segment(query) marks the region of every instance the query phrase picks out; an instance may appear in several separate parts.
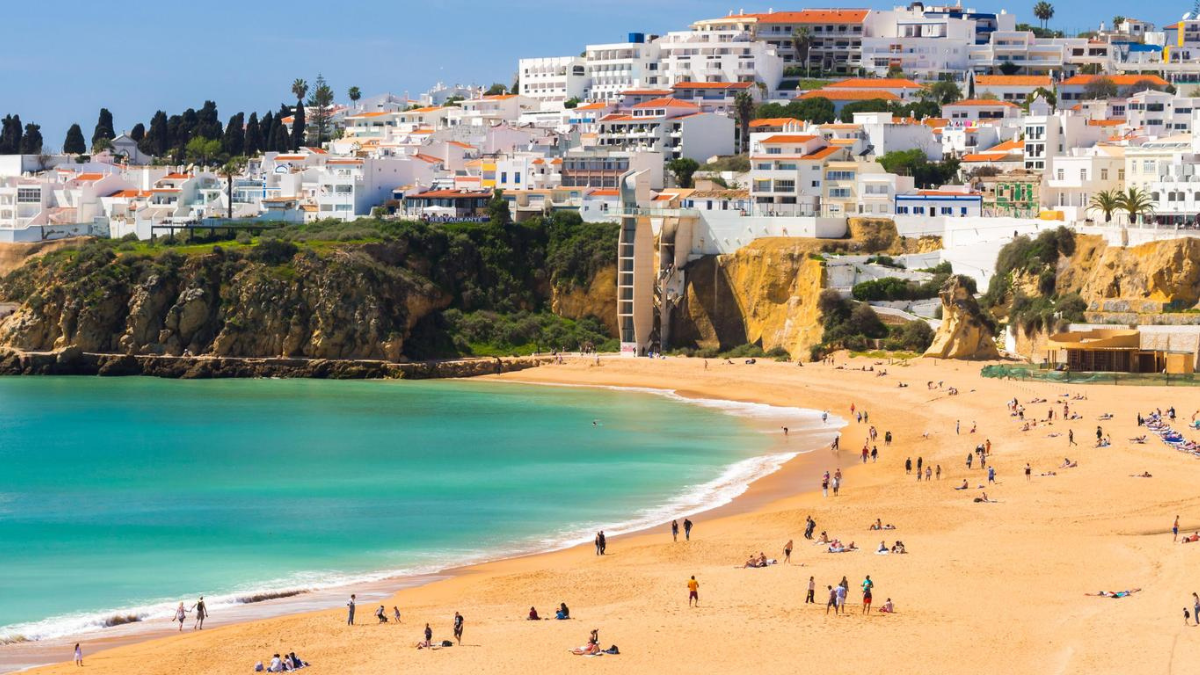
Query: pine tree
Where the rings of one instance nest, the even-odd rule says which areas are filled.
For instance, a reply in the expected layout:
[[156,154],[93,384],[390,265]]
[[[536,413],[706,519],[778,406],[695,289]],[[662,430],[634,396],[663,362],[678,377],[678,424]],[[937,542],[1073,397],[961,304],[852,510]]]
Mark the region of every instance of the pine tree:
[[153,115],[145,141],[141,146],[144,152],[157,157],[164,157],[169,149],[168,120],[166,113],[160,110]]
[[225,128],[222,140],[222,147],[224,152],[231,156],[236,156],[244,154],[245,136],[244,113],[239,112],[231,117]]
[[257,155],[263,148],[263,141],[257,114],[256,112],[252,112],[246,126],[245,131],[244,154],[249,157]]
[[40,130],[40,125],[29,123],[24,127],[24,134],[20,143],[20,150],[21,154],[30,155],[36,155],[41,154],[43,147],[43,139]]
[[219,120],[219,114],[215,102],[206,100],[200,111],[197,114],[197,125],[195,133],[204,138],[220,140],[224,134],[223,128]]
[[19,150],[20,138],[19,140],[20,128],[19,116],[17,117],[14,125],[14,118],[10,115],[6,115],[0,123],[0,155],[10,155],[17,154]]
[[81,128],[79,124],[72,124],[67,133],[65,139],[63,146],[63,152],[69,154],[81,154],[86,152],[85,140],[83,136]]
[[115,136],[112,113],[106,108],[101,108],[96,126],[95,127],[91,142],[94,147],[101,139],[108,140],[112,140]]
[[141,142],[145,136],[146,130],[144,124],[140,123],[137,123],[130,132],[129,137],[136,142]]
[[298,103],[293,117],[293,121],[291,137],[291,148],[293,151],[298,150],[304,144],[306,127],[305,118],[305,108],[302,103]]
[[331,134],[330,126],[331,110],[334,100],[334,94],[332,88],[328,85],[323,76],[319,74],[314,85],[312,95],[308,100],[308,104],[312,120],[309,131],[310,140],[314,145],[319,146],[329,139]]

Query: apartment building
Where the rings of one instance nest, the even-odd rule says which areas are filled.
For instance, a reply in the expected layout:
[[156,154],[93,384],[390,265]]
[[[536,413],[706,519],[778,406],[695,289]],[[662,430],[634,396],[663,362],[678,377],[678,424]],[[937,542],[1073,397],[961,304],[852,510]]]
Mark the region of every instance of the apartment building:
[[918,3],[906,8],[871,12],[862,42],[862,67],[867,72],[883,78],[892,68],[900,68],[906,74],[926,80],[936,80],[944,76],[960,79],[969,66],[969,48],[977,43],[978,20],[946,8],[925,8]]
[[952,218],[960,218],[981,217],[983,210],[983,195],[966,185],[951,185],[931,190],[917,190],[897,195],[895,199],[895,215],[900,216],[910,216]]
[[735,116],[736,112],[735,102],[739,93],[747,93],[758,102],[763,99],[762,91],[752,83],[746,82],[718,83],[682,82],[672,86],[669,97],[696,105],[701,111]]
[[[740,30],[749,32],[755,40],[762,41],[774,48],[787,64],[802,66],[807,65],[814,71],[847,75],[857,74],[863,65],[862,46],[866,23],[872,12],[866,9],[811,9],[800,11],[771,12],[763,14],[731,14],[725,17],[697,22],[691,26],[695,30]],[[808,63],[804,64],[795,50],[793,36],[802,28],[806,29],[810,37]]]
[[544,103],[561,103],[574,99],[582,100],[586,96],[589,83],[585,58],[577,56],[519,59],[518,68],[520,84],[520,95]]
[[1080,221],[1098,217],[1090,208],[1092,197],[1099,192],[1124,189],[1125,168],[1124,147],[1115,145],[1098,145],[1088,148],[1076,148],[1054,160],[1054,169],[1046,174],[1040,196],[1042,206],[1061,212],[1067,221]]
[[1193,111],[1200,107],[1200,98],[1181,96],[1154,90],[1147,90],[1132,95],[1125,101],[1125,120],[1128,128],[1138,130],[1145,135],[1157,137],[1192,132]]
[[1066,46],[1050,40],[1040,40],[1029,31],[994,31],[988,44],[972,46],[969,51],[969,65],[977,74],[992,75],[1001,73],[1001,68],[1009,64],[1018,68],[1017,74],[1026,75],[1050,75],[1062,72],[1066,63]]
[[573,148],[562,157],[561,182],[562,187],[585,187],[605,189],[618,189],[621,176],[629,171],[645,172],[648,178],[648,186],[652,189],[661,189],[664,184],[664,156],[659,152],[632,152],[606,148]]
[[1021,115],[1021,108],[1016,104],[1008,101],[981,99],[966,99],[942,106],[942,115],[948,119],[951,124],[972,123],[1010,119],[1015,119]]
[[632,33],[628,42],[587,46],[585,50],[585,63],[588,86],[585,98],[589,100],[618,100],[624,91],[648,88],[660,88],[666,84],[659,69],[659,45],[647,42],[644,34]]
[[777,89],[783,77],[783,60],[774,46],[753,39],[751,32],[742,29],[712,29],[671,32],[653,41],[659,51],[659,80],[647,84],[671,86],[683,83],[762,83],[769,95]]
[[[750,155],[751,171],[750,199],[754,202],[754,214],[762,216],[820,216],[823,212],[824,184],[827,166],[831,163],[849,159],[848,150],[827,144],[823,137],[813,134],[752,134]],[[841,181],[841,174],[835,177]]]
[[990,94],[999,100],[1013,103],[1020,105],[1039,88],[1049,91],[1053,91],[1054,83],[1052,78],[1047,76],[1013,75],[973,75],[971,80],[974,91],[972,98],[978,99]]
[[1154,220],[1161,224],[1200,224],[1200,154],[1197,139],[1192,135],[1177,135],[1148,141],[1139,146],[1128,146],[1125,151],[1126,185],[1144,190],[1153,202]]
[[1105,79],[1115,85],[1117,92],[1117,98],[1127,98],[1135,93],[1149,89],[1164,89],[1171,85],[1157,75],[1076,75],[1057,83],[1057,93],[1059,105],[1065,107],[1088,98],[1088,88],[1098,80]]
[[678,158],[689,158],[702,163],[712,156],[733,154],[735,122],[728,116],[702,112],[695,104],[671,98],[660,98],[636,104],[626,113],[617,113],[602,118],[596,125],[597,144],[600,148],[661,153],[667,161]]
[[1067,110],[1061,110],[1054,114],[1032,114],[1022,118],[1023,130],[1025,171],[1042,172],[1054,169],[1057,158],[1067,155],[1075,148],[1089,148],[1106,136],[1106,127],[1092,124],[1090,119]]

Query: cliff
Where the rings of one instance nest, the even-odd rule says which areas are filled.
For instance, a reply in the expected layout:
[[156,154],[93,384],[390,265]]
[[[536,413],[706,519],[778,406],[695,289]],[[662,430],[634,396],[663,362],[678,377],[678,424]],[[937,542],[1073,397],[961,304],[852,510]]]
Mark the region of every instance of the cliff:
[[1057,271],[1057,288],[1059,293],[1073,292],[1080,295],[1092,311],[1104,311],[1107,306],[1113,311],[1139,312],[1143,307],[1153,311],[1161,310],[1161,304],[1174,303],[1181,307],[1194,307],[1200,299],[1200,239],[1189,237],[1147,243],[1131,247],[1108,246],[1102,237],[1077,235],[1074,255],[1060,259]]
[[577,320],[591,316],[599,319],[611,335],[617,335],[616,296],[617,284],[616,265],[598,270],[586,286],[554,286],[551,291],[551,311],[560,316]]
[[822,333],[817,301],[824,284],[824,267],[812,244],[789,239],[760,239],[728,256],[706,256],[687,267],[688,286],[685,299],[676,315],[672,341],[677,344],[692,342],[701,347],[727,348],[748,343],[758,343],[767,351],[779,347],[798,357],[820,341]]
[[955,359],[988,359],[999,358],[992,325],[985,317],[970,289],[958,274],[949,278],[939,295],[942,303],[943,319],[931,345],[924,355],[928,357]]

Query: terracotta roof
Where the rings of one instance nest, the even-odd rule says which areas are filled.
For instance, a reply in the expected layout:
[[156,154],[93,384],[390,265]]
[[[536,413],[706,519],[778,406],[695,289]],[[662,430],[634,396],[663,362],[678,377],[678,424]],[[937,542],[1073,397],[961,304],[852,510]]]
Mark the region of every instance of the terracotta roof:
[[696,82],[686,81],[673,85],[673,89],[748,89],[752,86],[752,83],[746,82]]
[[989,153],[985,154],[967,154],[963,156],[961,161],[970,163],[971,162],[994,162],[1017,161],[1009,158],[1012,156],[1005,154],[993,154]]
[[632,90],[628,90],[621,93],[624,96],[668,96],[672,94],[673,90],[641,89],[636,89]]
[[1018,150],[1023,151],[1024,149],[1023,141],[1014,139],[1001,143],[986,150],[986,152],[992,153],[1001,152],[1006,152]]
[[801,158],[805,160],[814,159],[822,159],[831,155],[839,151],[840,148],[833,146],[827,146],[805,156]]
[[323,155],[328,154],[325,150],[317,147],[305,146],[304,149],[312,153],[317,154]]
[[829,84],[826,88],[869,89],[919,89],[923,86],[912,80],[900,78],[852,78]]
[[448,144],[449,145],[465,149],[475,149],[475,147],[469,144],[457,141],[449,141]]
[[766,14],[746,15],[757,19],[758,23],[773,24],[777,23],[824,24],[837,24],[862,23],[870,11],[866,9],[814,9],[812,10],[777,12]]
[[761,143],[767,144],[788,143],[806,143],[810,141],[815,140],[820,137],[813,135],[774,135],[761,141]]
[[463,198],[461,199],[491,197],[492,191],[485,191],[471,192],[455,190],[435,190],[408,196],[407,198]]
[[75,177],[74,180],[81,181],[97,181],[103,179],[106,175],[102,173],[82,173]]
[[1016,108],[1020,107],[1011,102],[995,100],[981,99],[969,99],[958,101],[954,103],[944,105],[943,108],[957,106],[986,107],[1005,107]]
[[144,192],[134,189],[130,190],[122,190],[115,192],[107,197],[114,198],[134,198],[148,196],[150,192]]
[[414,154],[414,158],[431,164],[436,163],[440,163],[443,161],[441,159],[431,156],[419,153],[415,155]]
[[1053,84],[1051,78],[1047,76],[1022,76],[1016,75],[1010,76],[1000,75],[986,76],[980,75],[975,78],[976,84],[982,86],[1035,87],[1049,87]]
[[700,107],[695,104],[689,102],[667,97],[655,99],[634,105],[634,109],[656,108],[677,107],[690,108],[694,109]]
[[827,123],[820,125],[820,128],[834,130],[850,130],[861,129],[862,125],[850,123]]
[[827,89],[808,91],[797,99],[804,100],[818,98],[825,98],[831,101],[879,100],[890,101],[901,101],[900,97],[889,91],[880,91],[858,90],[851,89],[842,91],[831,91]]
[[611,104],[601,102],[593,103],[581,106],[577,106],[574,110],[598,110],[607,109]]
[[442,106],[430,106],[428,107],[424,107],[411,110],[402,111],[408,113],[425,113],[437,111],[442,109]]
[[283,160],[287,161],[294,160],[303,160],[307,157],[303,155],[278,155],[274,158],[277,160]]
[[1064,86],[1070,86],[1087,85],[1099,79],[1104,78],[1109,80],[1118,86],[1130,86],[1145,81],[1153,84],[1157,86],[1167,86],[1170,84],[1157,75],[1076,75],[1060,83]]
[[513,94],[504,94],[502,95],[487,95],[483,96],[480,100],[506,100],[511,99],[517,96]]
[[629,115],[618,114],[610,114],[598,120],[602,122],[625,121],[631,121],[635,119]]
[[588,194],[592,196],[603,197],[614,197],[619,196],[619,190],[615,189],[595,189],[588,193]]
[[759,119],[751,120],[749,124],[750,128],[782,126],[788,123],[799,122],[799,120],[792,118],[761,118]]
[[292,123],[294,120],[294,116],[288,116],[281,119],[281,123],[288,124]]
[[385,111],[377,111],[375,112],[368,112],[355,115],[348,117],[351,119],[367,118],[371,118],[383,116],[388,115],[393,113]]
[[169,173],[160,180],[185,180],[191,178],[191,176],[187,174],[179,173]]
[[1093,126],[1117,126],[1125,124],[1126,120],[1117,118],[1118,119],[1112,119],[1088,120],[1086,125]]

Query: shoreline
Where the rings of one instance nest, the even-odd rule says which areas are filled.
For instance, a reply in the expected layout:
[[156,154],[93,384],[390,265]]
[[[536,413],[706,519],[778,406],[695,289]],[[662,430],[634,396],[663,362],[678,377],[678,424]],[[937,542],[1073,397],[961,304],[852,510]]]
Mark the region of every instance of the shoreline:
[[[370,580],[304,589],[261,589],[224,593],[211,598],[239,598],[231,602],[220,601],[218,619],[207,622],[215,628],[240,625],[250,622],[323,611],[342,605],[345,593],[355,590],[364,606],[404,590],[471,573],[480,566],[548,555],[592,545],[588,541],[570,541],[466,562],[435,566],[428,571],[379,576],[386,573],[363,573]],[[786,471],[799,472],[798,466],[827,446],[829,441],[820,437],[836,435],[848,423],[833,414],[826,425],[796,428],[788,439],[771,438],[766,453],[725,465],[724,472],[709,482],[669,496],[657,510],[663,510],[701,488],[715,484],[735,493],[674,510],[679,518],[703,514],[713,517],[748,512],[764,498],[754,486]],[[59,653],[78,640],[85,640],[97,650],[149,642],[176,634],[175,623],[164,623],[164,617],[154,614],[135,621],[64,636],[0,643],[0,672],[22,672],[57,662],[37,658],[41,653]],[[666,398],[701,407],[741,420],[766,437],[777,432],[774,424],[795,414],[820,414],[819,410],[689,395],[669,389],[599,385],[578,385],[533,380],[514,384],[543,387],[559,386],[627,392]],[[653,515],[630,514],[624,522],[602,526],[612,539],[644,535],[670,524]],[[494,383],[510,382],[493,374],[482,376],[447,375],[438,379],[486,380]],[[288,596],[241,603],[241,597],[282,591]],[[762,467],[746,476],[738,476],[734,470],[747,462]],[[136,613],[137,608],[97,612],[96,614],[123,616]],[[501,371],[505,374],[545,365],[535,360],[550,357],[532,357],[534,364]],[[569,363],[590,362],[593,357],[566,357]],[[794,451],[787,446],[797,444],[804,446]],[[22,657],[26,663],[16,663]]]
[[[500,380],[662,388],[693,396],[844,412],[852,402],[870,411],[870,423],[895,434],[893,445],[880,444],[880,460],[861,466],[857,454],[869,425],[851,422],[842,432],[841,455],[806,454],[815,465],[841,466],[847,478],[841,496],[825,498],[805,486],[804,462],[794,462],[754,484],[731,505],[697,519],[691,542],[674,543],[664,529],[614,537],[604,558],[583,547],[473,566],[433,583],[401,591],[388,600],[405,611],[403,624],[345,626],[344,610],[332,609],[257,621],[100,651],[85,643],[85,659],[93,672],[165,675],[183,668],[221,675],[241,674],[274,651],[295,651],[319,673],[371,673],[387,667],[439,675],[472,671],[481,675],[577,668],[584,662],[566,652],[598,627],[603,645],[618,644],[622,653],[582,667],[675,675],[753,671],[762,675],[792,672],[797,655],[834,660],[839,671],[877,669],[885,653],[887,668],[899,672],[1117,673],[1158,674],[1200,659],[1199,634],[1179,625],[1179,606],[1190,604],[1199,549],[1171,542],[1170,519],[1180,513],[1183,533],[1200,526],[1200,503],[1194,495],[1195,458],[1151,439],[1145,446],[1125,442],[1142,432],[1133,413],[1174,406],[1186,417],[1200,406],[1200,392],[1164,387],[1120,387],[992,380],[979,376],[980,363],[921,362],[891,365],[887,376],[859,370],[875,360],[859,357],[850,368],[770,363],[703,366],[700,359],[613,360],[597,365],[581,362],[496,376]],[[810,575],[821,590],[847,576],[851,587],[848,616],[828,615],[822,606],[802,603]],[[464,648],[434,651],[412,649],[427,621],[441,641],[456,610],[468,618]],[[1067,399],[1080,420],[1043,422],[1028,431],[1004,407],[1016,395],[1036,419]],[[859,552],[834,556],[800,538],[806,514],[817,520],[817,531],[861,545]],[[895,616],[864,615],[856,587],[866,574],[875,580],[878,604],[894,598]],[[965,468],[963,458],[983,439],[991,440],[998,481],[989,485],[980,467]],[[764,550],[773,558],[789,538],[798,543],[790,563],[757,570],[741,569],[745,558]],[[943,467],[941,480],[919,483],[903,470],[906,456]],[[559,602],[569,603],[575,621],[528,622],[523,618],[530,605],[549,615]],[[877,540],[903,539],[910,555],[872,555]],[[691,574],[701,581],[702,607],[688,607],[685,582]],[[1115,441],[1112,448],[1093,448],[1087,438],[1099,422]],[[1131,588],[1141,593],[1116,601],[1087,595]],[[867,528],[878,518],[898,528],[881,534]],[[47,674],[75,672],[65,663],[37,670]],[[1139,659],[1112,659],[1114,643]],[[937,647],[970,644],[969,656]],[[1078,468],[1060,469],[1064,453],[1078,461]],[[959,395],[924,385],[943,381]],[[1085,447],[1067,446],[1069,428]],[[973,502],[982,487],[993,503]],[[952,489],[965,479],[968,492]]]

